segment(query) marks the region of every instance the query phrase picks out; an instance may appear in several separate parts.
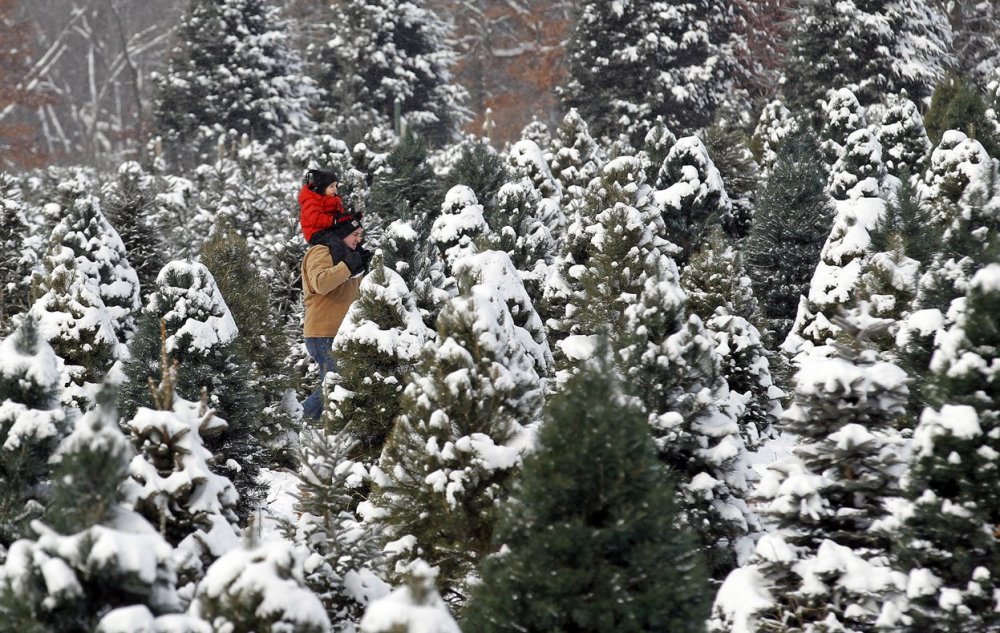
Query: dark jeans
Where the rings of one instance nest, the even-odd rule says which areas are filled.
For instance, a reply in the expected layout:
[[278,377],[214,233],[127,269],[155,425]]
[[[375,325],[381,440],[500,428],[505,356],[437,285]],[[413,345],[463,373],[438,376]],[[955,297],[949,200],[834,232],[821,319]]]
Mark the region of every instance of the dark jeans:
[[305,337],[305,343],[306,349],[311,358],[319,365],[319,374],[320,378],[318,387],[303,403],[304,416],[316,421],[320,418],[324,405],[322,387],[327,373],[336,371],[336,362],[332,351],[333,337]]

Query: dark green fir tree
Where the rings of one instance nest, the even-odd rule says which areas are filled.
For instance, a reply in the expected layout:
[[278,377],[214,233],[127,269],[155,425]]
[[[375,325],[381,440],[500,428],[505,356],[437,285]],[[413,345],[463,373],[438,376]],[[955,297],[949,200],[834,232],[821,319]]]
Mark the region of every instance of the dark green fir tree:
[[707,130],[704,136],[704,144],[720,174],[726,191],[732,204],[732,211],[724,228],[729,236],[738,240],[745,238],[749,233],[753,215],[754,196],[758,186],[759,170],[749,146],[749,139],[745,131],[718,122]]
[[[427,144],[415,133],[409,132],[400,139],[398,144],[387,157],[384,168],[373,180],[367,208],[388,223],[398,220],[406,221],[415,229],[420,237],[419,242],[423,244],[441,207],[444,197],[432,168],[428,161]],[[386,254],[391,265],[394,261],[391,247]]]
[[463,619],[463,629],[482,633],[574,631],[580,632],[703,631],[709,592],[704,566],[696,552],[695,541],[683,526],[670,478],[658,458],[642,413],[632,405],[604,352],[597,353],[598,360],[587,364],[548,405],[536,448],[525,461],[523,473],[493,540],[501,552],[482,561],[481,577]]
[[980,90],[965,78],[949,75],[938,84],[933,94],[930,106],[924,117],[924,122],[931,141],[936,144],[940,142],[944,133],[949,130],[958,130],[979,141],[992,157],[1000,156],[1000,138],[993,124],[986,116],[986,111],[989,106]]
[[270,462],[276,465],[290,466],[293,462],[291,450],[294,423],[288,410],[283,404],[292,386],[287,356],[275,351],[287,349],[289,345],[278,314],[267,308],[273,304],[270,288],[244,238],[226,224],[219,225],[202,249],[201,261],[212,273],[236,323],[239,332],[234,342],[238,356],[248,363],[250,382],[245,388],[258,394],[262,401],[263,406],[258,423],[259,441],[268,448]]
[[801,296],[806,295],[823,246],[830,232],[834,213],[832,201],[826,190],[826,173],[822,163],[815,134],[806,127],[800,127],[795,133],[783,141],[778,159],[757,195],[754,221],[745,249],[747,267],[755,273],[755,293],[761,306],[766,328],[771,331],[770,347],[780,343],[792,328]]
[[457,161],[452,165],[441,184],[441,190],[446,191],[457,185],[465,185],[471,188],[482,205],[488,220],[497,203],[497,195],[500,189],[508,180],[507,168],[501,155],[485,140],[469,140],[461,144],[461,152]]
[[109,221],[117,230],[124,244],[129,262],[137,273],[140,289],[147,292],[154,286],[156,276],[167,260],[167,252],[156,227],[157,213],[160,209],[157,199],[157,181],[152,174],[146,173],[138,162],[130,161],[122,164],[118,169],[117,178],[106,185],[102,192],[104,208]]

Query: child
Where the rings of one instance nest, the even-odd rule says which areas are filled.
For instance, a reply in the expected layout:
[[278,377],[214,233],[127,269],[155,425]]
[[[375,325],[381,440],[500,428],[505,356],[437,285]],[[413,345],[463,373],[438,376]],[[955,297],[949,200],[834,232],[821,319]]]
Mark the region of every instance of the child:
[[[342,200],[337,194],[338,176],[335,171],[317,170],[310,170],[305,183],[299,193],[300,215],[300,223],[305,240],[311,245],[323,245],[329,248],[334,264],[342,262],[348,253],[343,238],[360,227],[360,218],[347,212],[344,208]],[[364,256],[366,265],[371,258],[368,252],[359,246],[359,253]]]

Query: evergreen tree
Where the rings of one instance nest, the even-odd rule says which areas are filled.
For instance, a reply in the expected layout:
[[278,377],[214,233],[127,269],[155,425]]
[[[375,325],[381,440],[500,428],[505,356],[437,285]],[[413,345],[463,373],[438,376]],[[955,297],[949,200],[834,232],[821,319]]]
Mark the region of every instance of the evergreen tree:
[[112,365],[115,347],[118,343],[113,324],[99,295],[93,279],[78,268],[72,250],[61,243],[66,226],[59,226],[53,233],[50,249],[43,259],[45,274],[38,289],[41,294],[32,305],[29,315],[39,323],[41,333],[64,362],[61,382],[64,387],[72,387],[63,393],[64,402],[73,402],[82,407],[89,406],[90,396],[85,385],[99,383]]
[[446,274],[451,274],[456,261],[479,250],[477,243],[487,236],[490,229],[485,220],[483,210],[472,189],[463,185],[457,185],[447,192],[440,214],[436,217],[428,237],[435,260],[443,264]]
[[12,316],[26,312],[30,305],[30,285],[27,281],[36,255],[28,246],[29,231],[20,189],[13,176],[5,172],[0,172],[0,335],[4,335],[13,329]]
[[548,275],[549,268],[556,256],[556,240],[538,215],[542,200],[541,195],[530,180],[523,178],[503,185],[497,195],[497,204],[494,213],[487,216],[487,222],[490,226],[491,244],[493,248],[506,252],[524,283],[533,305],[540,306],[543,300],[544,282]]
[[679,139],[670,151],[660,170],[655,185],[661,191],[657,195],[663,206],[663,219],[666,226],[665,237],[681,249],[675,259],[681,268],[699,248],[713,226],[735,226],[732,204],[724,187],[722,177],[700,139],[692,136]]
[[780,101],[772,101],[764,106],[749,142],[750,149],[760,168],[760,182],[765,182],[778,159],[780,146],[783,140],[794,132],[797,125],[790,112]]
[[76,268],[90,278],[111,320],[118,343],[127,344],[135,330],[135,320],[140,307],[140,292],[138,278],[134,269],[127,259],[125,247],[118,233],[110,224],[101,210],[98,197],[88,194],[85,182],[77,180],[67,182],[60,186],[61,219],[53,232],[53,242],[59,235],[60,244],[70,248],[76,261]]
[[663,121],[662,117],[658,117],[644,138],[642,150],[645,160],[645,176],[647,182],[655,182],[658,171],[663,164],[670,150],[677,141],[676,137]]
[[380,549],[379,539],[372,525],[362,523],[353,511],[361,497],[365,496],[370,479],[368,466],[353,456],[363,451],[353,425],[348,425],[343,431],[332,433],[315,428],[303,434],[298,471],[297,522],[286,531],[295,543],[304,545],[312,559],[305,570],[304,582],[321,600],[331,620],[344,629],[358,624],[368,601],[388,592],[388,587],[382,579],[381,565],[384,555]]
[[687,309],[700,318],[717,342],[723,375],[732,392],[744,398],[744,408],[737,419],[747,449],[756,449],[762,440],[773,435],[773,427],[780,412],[768,359],[758,329],[753,324],[760,316],[751,280],[743,266],[741,254],[727,241],[720,228],[715,227],[700,251],[691,260],[681,275],[680,282],[687,296]]
[[156,409],[140,407],[131,419],[122,420],[122,428],[128,432],[136,453],[128,466],[128,477],[122,485],[126,504],[159,528],[161,534],[174,548],[178,579],[183,594],[190,596],[196,583],[203,577],[205,568],[225,552],[239,545],[236,514],[237,494],[233,485],[228,479],[212,472],[209,465],[219,460],[205,447],[203,438],[219,434],[228,424],[207,409],[205,402],[195,403],[187,401],[174,391],[177,369],[167,354],[165,338],[161,356],[161,383],[150,386]]
[[337,379],[329,394],[329,426],[354,442],[354,451],[348,456],[366,466],[375,464],[401,410],[402,393],[410,374],[416,367],[423,344],[434,337],[434,332],[425,327],[414,299],[400,276],[385,267],[380,254],[376,254],[371,269],[362,282],[358,298],[342,324],[335,342],[335,353],[337,360]]
[[888,173],[901,179],[905,170],[910,175],[919,175],[924,171],[932,148],[923,120],[915,103],[908,99],[901,97],[892,102],[883,114],[877,134],[877,138],[883,149],[883,158]]
[[568,45],[569,81],[563,89],[562,99],[567,107],[574,107],[593,128],[595,136],[613,138],[625,132],[636,145],[645,137],[650,122],[660,115],[671,129],[692,133],[709,124],[729,88],[735,68],[730,35],[735,17],[733,8],[704,0],[612,3],[590,0],[582,4]]
[[273,304],[269,286],[243,237],[223,224],[213,234],[203,248],[201,261],[212,274],[232,314],[239,333],[234,342],[238,356],[247,362],[250,381],[246,388],[260,395],[263,406],[258,423],[259,441],[270,449],[272,463],[290,464],[293,422],[285,403],[292,390],[290,378],[291,369],[285,356],[274,351],[289,348],[278,314],[267,308]]
[[447,46],[448,26],[421,0],[410,1],[388,0],[348,0],[336,6],[329,21],[330,35],[326,45],[319,50],[320,84],[331,86],[331,92],[338,97],[329,105],[326,117],[334,129],[345,130],[347,139],[354,143],[366,129],[380,125],[390,127],[397,106],[401,115],[400,125],[420,135],[435,145],[442,145],[455,139],[459,128],[469,117],[464,105],[468,95],[464,89],[451,81],[450,67],[455,55]]
[[844,153],[848,137],[855,132],[868,126],[867,109],[861,105],[855,93],[846,87],[829,92],[829,97],[822,102],[822,124],[818,131],[821,141],[821,150],[826,164],[830,169]]
[[465,629],[489,633],[496,631],[701,631],[706,611],[706,575],[692,537],[681,518],[670,480],[659,461],[641,415],[614,376],[612,365],[601,351],[596,362],[588,363],[549,404],[535,450],[525,461],[523,474],[494,539],[504,550],[482,562],[482,580],[476,587],[464,620]]
[[[651,266],[655,266],[659,255],[670,247],[662,238],[663,224],[659,209],[653,202],[652,189],[643,179],[642,165],[637,158],[623,157],[606,163],[600,177],[591,182],[585,204],[575,216],[568,229],[562,256],[558,264],[560,269],[559,285],[547,291],[550,312],[559,307],[555,320],[549,323],[560,369],[568,369],[578,360],[561,341],[569,336],[571,341],[585,339],[605,330],[617,335],[625,333],[625,311],[641,291]],[[616,347],[621,343],[616,337],[611,344]]]
[[560,182],[563,193],[571,198],[580,198],[591,179],[596,176],[603,160],[600,149],[590,133],[588,124],[575,108],[571,108],[563,118],[557,129],[549,147],[551,173]]
[[140,290],[153,288],[156,276],[167,260],[165,249],[156,226],[158,208],[157,197],[159,193],[154,177],[146,172],[138,162],[127,161],[118,168],[117,178],[105,186],[102,192],[104,204],[109,222],[115,227],[121,238],[127,254],[128,260],[135,270]]
[[259,418],[263,405],[259,394],[251,389],[250,363],[240,355],[241,350],[234,342],[238,331],[235,322],[210,271],[202,264],[174,260],[163,269],[157,279],[157,286],[144,308],[138,332],[130,347],[130,357],[123,367],[126,377],[120,396],[120,406],[125,419],[134,416],[139,407],[151,405],[148,381],[162,382],[161,349],[164,335],[167,353],[179,363],[175,389],[182,394],[199,394],[206,389],[209,407],[229,424],[226,430],[207,439],[206,444],[211,453],[225,455],[225,462],[212,464],[214,472],[231,480],[239,493],[238,516],[244,520],[261,502],[264,492],[258,474],[264,458]]
[[816,349],[802,360],[795,382],[795,401],[783,418],[784,428],[798,439],[792,456],[771,466],[755,492],[766,501],[776,529],[760,540],[750,562],[769,600],[757,605],[747,623],[730,625],[722,630],[847,630],[876,630],[884,596],[894,593],[900,576],[887,566],[887,553],[894,537],[875,528],[888,514],[885,500],[900,495],[899,480],[904,468],[902,440],[894,428],[905,409],[907,395],[906,374],[898,366],[877,360],[878,352],[864,344],[874,329],[887,325],[857,310],[837,323],[844,337],[835,345]]
[[1000,12],[994,1],[959,3],[949,7],[954,34],[954,65],[957,71],[973,80],[978,85],[982,86],[992,79],[1000,65],[995,44],[997,34],[1000,30]]
[[867,269],[871,254],[870,231],[874,230],[884,215],[886,203],[880,195],[885,170],[881,158],[881,147],[868,129],[860,129],[850,134],[845,142],[844,152],[831,169],[829,189],[834,198],[836,214],[829,236],[824,244],[806,297],[802,300],[790,335],[784,345],[786,350],[794,350],[800,343],[822,345],[839,330],[832,319],[839,309],[852,307],[856,304],[859,278]]
[[21,539],[12,545],[0,573],[0,632],[30,631],[71,632],[93,629],[109,610],[140,604],[157,613],[177,612],[180,608],[173,580],[172,549],[145,520],[121,507],[120,489],[132,451],[128,441],[119,429],[113,405],[114,395],[107,387],[98,393],[96,407],[78,420],[72,433],[61,443],[55,455],[51,500],[43,521],[32,523],[37,539]]
[[500,189],[508,180],[507,170],[502,157],[490,144],[482,140],[463,142],[459,159],[450,168],[442,183],[442,190],[447,191],[457,185],[469,186],[483,206],[487,217],[497,207],[497,196]]
[[758,185],[759,170],[749,146],[749,139],[744,131],[727,127],[718,122],[706,131],[704,141],[707,151],[720,173],[724,188],[731,201],[732,211],[725,225],[726,233],[736,240],[745,238],[749,233],[752,222],[754,203],[754,195]]
[[421,364],[404,393],[403,409],[387,442],[379,465],[374,502],[390,540],[409,540],[409,547],[397,554],[402,560],[420,558],[439,568],[438,587],[447,600],[462,603],[467,595],[468,582],[478,560],[491,551],[491,536],[499,512],[521,460],[519,447],[525,426],[535,424],[540,414],[542,385],[518,339],[506,304],[487,286],[477,286],[446,304],[438,319],[438,343],[427,346]]
[[[435,218],[440,211],[443,200],[443,194],[436,185],[437,179],[428,161],[426,142],[412,133],[406,133],[388,156],[384,167],[373,180],[367,208],[388,223],[398,220],[409,222],[420,237],[419,243],[424,243]],[[393,250],[390,244],[383,244],[391,267],[395,259],[392,255]]]
[[47,482],[51,472],[49,458],[67,431],[68,422],[66,411],[59,405],[60,375],[57,357],[50,346],[41,337],[33,317],[26,316],[12,334],[0,341],[0,451],[0,552],[5,551],[15,540],[28,536],[29,523],[41,515],[48,498]]
[[829,89],[848,88],[856,94],[863,105],[880,102],[887,94],[897,94],[904,90],[914,99],[926,98],[943,73],[951,43],[951,30],[943,14],[935,7],[921,0],[907,0],[897,3],[866,0],[855,3],[840,3],[829,0],[812,0],[799,4],[786,60],[784,94],[793,109],[815,110]]
[[329,633],[331,625],[321,601],[305,584],[302,555],[291,544],[280,541],[270,541],[248,549],[238,548],[228,552],[208,569],[191,606],[191,614],[219,629],[231,631],[294,631],[302,633]]
[[826,175],[820,160],[815,135],[806,127],[802,127],[784,141],[781,155],[758,194],[754,221],[746,248],[747,266],[756,271],[755,288],[768,329],[773,332],[774,340],[780,342],[790,330],[795,316],[800,296],[805,295],[833,219],[834,209],[825,187]]
[[724,378],[715,339],[697,316],[688,314],[674,264],[663,256],[656,271],[648,277],[633,303],[626,308],[623,317],[623,350],[619,353],[620,372],[642,403],[662,462],[674,473],[686,522],[699,536],[700,547],[712,576],[719,579],[742,562],[750,542],[749,535],[759,529],[756,518],[744,500],[747,491],[749,471],[738,421],[743,399],[732,394]]
[[512,182],[524,177],[529,179],[542,198],[538,208],[537,216],[557,239],[564,233],[566,220],[562,205],[563,191],[560,183],[553,175],[540,147],[532,141],[519,141],[510,148],[507,159]]
[[995,574],[1000,565],[1000,505],[994,488],[1000,463],[1000,435],[997,412],[998,382],[989,368],[996,363],[1000,340],[997,336],[996,315],[1000,307],[1000,266],[992,263],[976,272],[964,297],[956,302],[955,323],[939,338],[931,363],[932,376],[926,392],[928,404],[914,433],[914,455],[906,493],[913,507],[905,522],[896,559],[909,574],[910,618],[904,631],[921,631],[930,627],[951,630],[1000,631],[1000,616],[994,607],[1000,584]]
[[288,40],[288,26],[267,0],[191,0],[178,27],[178,39],[168,54],[166,70],[152,77],[155,93],[153,109],[155,130],[163,139],[168,157],[189,164],[211,154],[219,136],[232,130],[273,147],[280,147],[312,131],[308,111],[318,96],[314,82],[302,74],[302,62]]
[[459,628],[435,587],[437,570],[420,559],[405,567],[401,585],[390,594],[375,601],[369,607],[360,623],[359,632],[364,633],[461,633]]
[[963,78],[949,74],[937,87],[932,97],[930,106],[924,119],[928,134],[933,143],[940,143],[944,133],[950,130],[958,130],[979,141],[990,155],[994,157],[1000,156],[1000,134],[987,116],[988,106],[979,90]]

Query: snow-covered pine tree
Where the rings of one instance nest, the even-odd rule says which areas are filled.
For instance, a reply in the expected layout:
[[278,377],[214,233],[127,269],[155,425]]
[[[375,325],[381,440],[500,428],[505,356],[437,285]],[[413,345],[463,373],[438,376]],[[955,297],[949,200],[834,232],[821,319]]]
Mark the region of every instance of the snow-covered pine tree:
[[748,486],[749,468],[745,461],[745,444],[737,421],[743,406],[742,397],[732,394],[724,378],[715,339],[695,314],[688,315],[675,264],[661,255],[659,261],[622,314],[623,349],[618,356],[619,370],[643,405],[661,460],[675,474],[680,502],[687,524],[699,535],[701,548],[712,575],[720,579],[743,560],[748,552],[750,534],[759,529],[756,518],[744,500]]
[[122,421],[121,426],[129,435],[136,452],[128,467],[128,477],[122,485],[126,505],[144,516],[173,547],[182,600],[190,601],[196,583],[201,580],[207,566],[231,549],[240,545],[235,510],[238,498],[233,484],[226,478],[211,471],[210,465],[219,459],[205,447],[203,438],[222,432],[228,424],[207,408],[205,403],[189,402],[174,391],[177,369],[166,352],[165,339],[161,355],[161,382],[150,387],[156,409],[140,407],[131,418]]
[[[429,163],[426,142],[411,132],[407,132],[388,155],[384,167],[373,177],[368,204],[368,209],[388,224],[400,220],[410,224],[419,237],[419,243],[423,244],[437,215],[440,211],[443,195],[437,186],[437,179]],[[409,285],[416,280],[395,268],[394,249],[390,243],[386,242],[381,245],[386,252],[386,260],[390,267],[403,275]]]
[[467,98],[467,90],[452,82],[450,67],[455,57],[447,42],[448,25],[432,11],[425,0],[347,0],[334,6],[328,22],[330,33],[325,46],[319,48],[317,60],[320,71],[319,83],[330,86],[334,98],[325,103],[325,117],[331,128],[345,131],[344,138],[353,144],[369,129],[376,126],[393,127],[396,103],[401,116],[400,126],[415,132],[437,146],[455,140],[460,126],[470,118],[464,104]]
[[582,2],[568,46],[569,80],[563,88],[562,99],[566,107],[575,107],[591,126],[595,136],[613,138],[622,133],[629,135],[633,144],[640,144],[652,122],[659,115],[671,129],[691,133],[710,124],[718,107],[731,86],[735,64],[729,39],[735,17],[733,8],[704,0],[640,2],[631,0],[611,3],[600,0]]
[[510,148],[507,157],[508,170],[512,181],[527,177],[542,196],[537,215],[557,240],[564,234],[566,223],[566,219],[562,201],[563,193],[560,182],[554,177],[539,145],[531,141],[519,141]]
[[457,160],[449,169],[442,183],[442,190],[447,191],[457,185],[464,185],[471,188],[482,205],[488,219],[496,208],[498,191],[508,180],[507,169],[502,156],[487,141],[480,139],[469,139],[460,144],[461,152]]
[[118,344],[113,325],[92,278],[79,269],[72,250],[62,244],[62,237],[67,228],[59,225],[53,233],[50,249],[43,258],[45,274],[37,290],[41,294],[32,305],[28,315],[38,322],[40,332],[63,361],[61,382],[65,389],[62,395],[64,402],[72,402],[83,409],[89,407],[91,396],[88,384],[95,385],[101,381],[113,363],[115,349]]
[[914,433],[912,466],[908,477],[907,496],[912,503],[901,533],[893,535],[900,547],[894,552],[897,565],[909,573],[907,593],[911,603],[907,614],[913,620],[901,629],[914,632],[934,628],[959,631],[1000,631],[1000,614],[996,609],[996,598],[1000,589],[1000,530],[1000,503],[995,489],[1000,463],[1000,431],[996,404],[1000,395],[1000,384],[990,368],[997,363],[1000,344],[995,321],[1000,307],[1000,266],[992,262],[975,273],[963,298],[954,303],[953,325],[939,337],[931,362],[932,374],[925,392],[928,404]]
[[208,406],[229,424],[226,430],[206,440],[206,444],[212,453],[225,455],[225,462],[213,464],[213,471],[230,479],[239,493],[238,515],[243,520],[259,505],[264,493],[258,474],[265,457],[259,419],[263,406],[261,396],[252,389],[250,364],[234,341],[238,333],[236,324],[212,274],[203,264],[183,261],[171,261],[159,274],[156,287],[151,294],[143,311],[139,329],[129,349],[130,357],[124,365],[126,380],[120,393],[120,407],[124,418],[131,418],[139,407],[151,404],[148,381],[160,382],[162,378],[161,354],[162,332],[166,337],[166,352],[180,364],[175,389],[182,394],[200,394],[203,389],[207,390]]
[[823,247],[806,297],[800,300],[799,310],[791,334],[784,344],[787,351],[794,352],[803,341],[822,346],[838,330],[831,320],[838,310],[856,305],[858,280],[867,267],[871,255],[869,231],[874,230],[885,213],[886,201],[880,196],[885,172],[881,157],[881,147],[869,129],[859,129],[848,136],[841,156],[834,165],[830,173],[829,188],[835,204],[836,214],[830,234]]
[[745,238],[749,233],[753,215],[754,195],[758,185],[759,170],[749,146],[749,140],[745,131],[737,128],[731,128],[720,122],[717,122],[705,132],[704,141],[706,150],[720,173],[725,190],[731,202],[732,210],[725,227],[727,234],[736,239]]
[[318,96],[315,83],[303,73],[302,61],[288,40],[288,26],[268,0],[191,0],[178,26],[178,37],[168,55],[166,70],[151,77],[155,92],[153,111],[155,131],[163,140],[168,158],[190,165],[214,156],[217,139],[231,130],[272,147],[288,144],[313,130],[309,112]]
[[54,351],[40,335],[37,324],[31,316],[26,316],[12,333],[0,341],[0,451],[0,554],[16,540],[28,536],[30,522],[41,515],[48,498],[47,482],[51,472],[49,458],[68,431],[69,418],[59,402],[61,372]]
[[756,449],[761,440],[773,435],[773,427],[781,408],[777,398],[780,392],[775,388],[768,358],[759,330],[754,324],[760,317],[757,301],[753,294],[752,283],[743,265],[742,255],[724,235],[721,228],[714,227],[699,252],[692,257],[680,278],[680,283],[687,296],[687,310],[700,318],[717,342],[724,377],[732,392],[744,397],[744,406],[738,421],[747,449]]
[[936,88],[924,119],[931,142],[938,143],[947,130],[958,130],[979,141],[991,156],[1000,155],[1000,131],[996,127],[996,111],[987,112],[994,103],[987,103],[980,88],[971,84],[966,78],[949,74]]
[[850,88],[864,105],[880,102],[887,95],[905,91],[911,98],[922,99],[930,95],[934,85],[943,77],[951,44],[951,28],[942,12],[935,6],[922,0],[909,0],[893,3],[866,0],[855,3],[840,3],[829,0],[812,0],[798,4],[785,65],[784,94],[788,104],[797,110],[815,111],[829,89]]
[[816,136],[804,123],[782,142],[782,151],[757,196],[754,220],[745,250],[747,266],[755,271],[755,293],[760,303],[766,329],[771,331],[770,347],[779,344],[791,329],[801,296],[806,294],[824,243],[829,235],[834,215],[834,207],[826,188],[826,173],[820,158]]
[[375,464],[400,412],[402,393],[411,372],[415,369],[424,343],[433,338],[435,333],[425,326],[414,299],[400,276],[384,266],[380,252],[372,260],[371,269],[362,282],[358,298],[352,306],[336,338],[337,378],[328,396],[329,406],[328,426],[356,442],[351,458],[367,467]]
[[952,9],[950,17],[954,33],[954,58],[956,70],[962,75],[970,78],[978,85],[982,86],[994,78],[996,69],[1000,68],[1000,64],[995,45],[997,35],[1000,30],[1000,11],[994,2],[956,4]]
[[[872,318],[863,308],[844,314],[838,325],[842,338],[833,345],[817,348],[802,358],[795,379],[795,400],[783,417],[783,428],[798,439],[792,455],[768,467],[754,494],[767,502],[775,529],[761,538],[747,568],[734,571],[720,589],[711,630],[753,630],[876,630],[884,597],[893,595],[903,582],[902,575],[889,567],[887,556],[894,537],[872,526],[889,514],[885,501],[900,494],[899,480],[905,468],[902,439],[895,430],[897,419],[905,413],[907,374],[896,365],[878,360],[878,352],[865,343],[874,331],[888,323]],[[747,599],[747,576],[766,598],[749,609],[736,601]]]
[[681,249],[674,255],[678,266],[683,267],[691,256],[698,251],[712,226],[734,226],[733,208],[720,174],[702,141],[698,137],[690,136],[678,140],[671,149],[658,174],[655,183],[657,203],[661,206],[666,238]]
[[777,162],[781,145],[784,139],[793,134],[798,124],[793,118],[789,110],[780,101],[776,100],[768,103],[764,106],[749,142],[750,149],[760,169],[760,182],[766,182],[772,169]]
[[932,148],[922,117],[915,103],[904,97],[896,97],[884,111],[877,134],[877,138],[883,149],[883,159],[888,173],[899,178],[905,169],[909,175],[920,176],[926,167]]
[[127,344],[135,330],[135,319],[141,306],[139,282],[135,270],[128,261],[125,247],[118,233],[111,225],[101,210],[99,199],[89,193],[84,182],[78,180],[62,183],[59,188],[59,202],[61,206],[61,218],[53,232],[53,241],[58,233],[62,245],[70,248],[76,260],[76,268],[90,278],[111,320],[117,341],[122,344]]
[[646,182],[655,182],[658,173],[670,150],[677,141],[676,137],[663,121],[662,117],[657,117],[644,139],[641,151],[645,166]]
[[189,613],[212,624],[214,630],[240,631],[294,631],[298,633],[330,633],[331,624],[321,601],[305,584],[303,554],[290,543],[276,540],[258,544],[249,548],[239,548],[229,551],[207,570],[204,581],[200,583]]
[[551,174],[560,182],[563,193],[569,199],[578,199],[582,197],[590,180],[596,176],[603,162],[600,148],[590,133],[588,125],[576,108],[571,108],[563,118],[556,130],[548,150]]
[[506,253],[489,250],[457,260],[453,270],[459,285],[460,294],[471,292],[473,287],[481,285],[492,291],[495,299],[504,303],[511,318],[514,334],[526,353],[532,360],[536,374],[544,380],[554,371],[552,354],[547,340],[545,327],[522,280],[522,275]]
[[298,495],[295,507],[298,517],[294,525],[289,525],[286,534],[293,542],[303,545],[309,552],[304,570],[304,582],[320,598],[331,620],[343,631],[352,625],[356,627],[368,603],[388,593],[389,587],[383,580],[382,562],[384,557],[379,538],[372,525],[361,522],[354,511],[360,499],[366,496],[369,473],[368,467],[354,457],[361,449],[354,433],[349,428],[339,432],[311,429],[303,434],[298,471]]
[[547,147],[551,144],[552,136],[549,127],[546,123],[535,118],[522,129],[519,140],[524,140],[533,142],[539,147]]
[[502,551],[482,561],[482,579],[475,589],[464,619],[466,630],[481,632],[574,630],[579,632],[701,631],[706,613],[707,580],[704,565],[674,496],[673,483],[660,463],[641,412],[618,379],[606,348],[598,352],[548,405],[535,450],[525,460],[523,475],[498,527],[495,542],[502,545]]
[[269,462],[291,465],[292,457],[290,450],[294,424],[285,401],[292,396],[291,369],[287,356],[276,352],[290,347],[279,314],[270,309],[273,303],[268,282],[263,276],[256,257],[251,252],[244,238],[229,226],[219,225],[202,249],[201,261],[211,272],[231,312],[239,333],[234,342],[240,358],[248,363],[249,384],[245,386],[260,397],[263,408],[259,413],[258,425],[259,441],[269,450]]
[[[585,203],[574,216],[566,234],[564,249],[559,261],[559,277],[551,279],[546,289],[547,310],[556,316],[546,324],[558,369],[570,369],[587,355],[580,356],[577,343],[585,342],[595,335],[606,332],[619,337],[628,331],[625,326],[625,312],[641,291],[651,266],[655,266],[659,255],[674,247],[664,242],[660,208],[654,203],[652,188],[645,182],[642,162],[634,157],[622,157],[608,162],[597,179],[589,186]],[[612,339],[614,349],[620,347],[620,338]]]
[[20,189],[14,176],[6,172],[0,172],[0,336],[7,334],[14,327],[11,317],[27,311],[31,304],[29,277],[37,255],[29,245],[29,231]]
[[556,241],[548,228],[538,216],[542,199],[541,195],[529,179],[523,177],[518,180],[504,184],[498,192],[495,211],[487,216],[493,248],[507,253],[519,273],[533,304],[541,309],[543,302],[544,283],[548,276],[549,268],[556,256]]
[[386,537],[396,541],[399,562],[421,558],[440,569],[438,587],[447,600],[460,604],[466,599],[469,581],[479,560],[492,551],[492,532],[526,443],[526,428],[535,425],[540,416],[542,385],[519,339],[505,302],[489,287],[479,284],[445,305],[438,319],[438,343],[427,344],[419,368],[404,392],[403,410],[387,442],[377,472],[372,474],[376,488],[373,503]]
[[135,161],[126,161],[119,166],[116,178],[105,185],[102,190],[103,204],[108,219],[118,232],[125,247],[128,260],[135,270],[140,289],[149,289],[153,286],[156,276],[167,260],[164,245],[156,227],[157,195],[156,179]]
[[373,602],[366,611],[359,625],[359,633],[461,633],[458,626],[436,588],[437,569],[418,559],[405,567],[401,574],[401,585],[391,593]]
[[433,254],[432,259],[443,265],[444,274],[452,277],[454,264],[461,258],[478,252],[480,245],[488,236],[490,229],[485,220],[482,207],[472,189],[463,185],[457,185],[447,192],[440,213],[435,219],[428,237],[428,242]]
[[867,109],[860,104],[855,93],[847,87],[829,91],[828,96],[822,103],[821,126],[818,131],[821,141],[821,150],[826,163],[829,169],[843,156],[847,139],[851,134],[868,126],[868,118]]
[[952,300],[964,294],[969,280],[974,271],[990,260],[991,254],[988,248],[993,224],[990,200],[994,196],[997,176],[993,161],[979,142],[956,130],[951,130],[943,134],[941,141],[931,154],[930,163],[920,186],[920,202],[928,215],[929,231],[935,236],[937,253],[922,276],[917,301],[917,308],[935,308],[945,313]]
[[37,538],[17,540],[10,548],[4,566],[0,568],[0,632],[47,631],[58,633],[92,630],[109,610],[141,604],[156,613],[177,612],[180,607],[174,584],[172,549],[148,522],[122,506],[119,486],[124,480],[133,449],[118,427],[118,418],[113,406],[114,395],[106,385],[96,396],[97,406],[78,420],[72,433],[62,441],[53,459],[52,496],[43,520],[31,524]]

